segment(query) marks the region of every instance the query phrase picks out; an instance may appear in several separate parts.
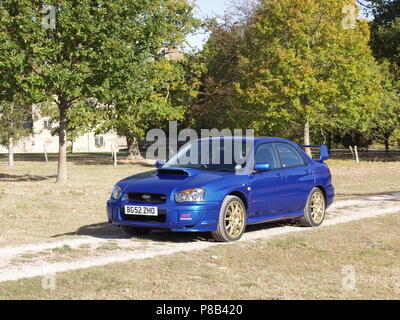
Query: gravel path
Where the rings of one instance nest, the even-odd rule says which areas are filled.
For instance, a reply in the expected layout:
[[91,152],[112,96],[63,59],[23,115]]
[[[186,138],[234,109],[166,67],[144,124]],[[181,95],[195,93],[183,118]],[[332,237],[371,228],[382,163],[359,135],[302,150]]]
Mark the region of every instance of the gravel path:
[[[17,246],[0,247],[0,282],[46,275],[73,270],[82,269],[138,259],[150,258],[163,255],[168,255],[178,252],[188,252],[205,249],[211,246],[227,244],[210,242],[191,234],[174,234],[166,232],[153,233],[156,237],[148,237],[129,239],[120,232],[106,235],[101,238],[87,236],[71,239]],[[400,192],[360,199],[336,201],[329,209],[327,217],[322,227],[334,225],[386,214],[400,212]],[[293,232],[306,232],[313,229],[287,225],[266,225],[257,227],[246,233],[240,241],[249,241],[262,238],[267,238]]]

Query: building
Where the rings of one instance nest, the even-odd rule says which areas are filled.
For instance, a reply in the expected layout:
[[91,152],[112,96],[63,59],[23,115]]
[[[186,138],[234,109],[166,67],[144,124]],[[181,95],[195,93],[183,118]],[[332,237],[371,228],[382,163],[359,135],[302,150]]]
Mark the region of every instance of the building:
[[[59,145],[58,136],[52,136],[51,131],[53,127],[49,117],[41,117],[33,108],[32,125],[33,133],[29,136],[21,139],[13,146],[14,153],[42,153],[46,152],[51,153],[58,153],[59,149]],[[73,152],[111,152],[114,145],[121,149],[127,148],[126,138],[119,136],[115,133],[110,132],[105,134],[97,135],[93,132],[88,132],[77,138],[73,143],[68,142],[68,149]],[[0,153],[8,153],[8,147],[0,145]]]

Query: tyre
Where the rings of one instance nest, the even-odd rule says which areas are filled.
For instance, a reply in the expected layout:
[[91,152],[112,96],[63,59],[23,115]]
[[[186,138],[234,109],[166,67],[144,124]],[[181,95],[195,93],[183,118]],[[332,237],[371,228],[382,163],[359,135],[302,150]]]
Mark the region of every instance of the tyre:
[[135,227],[123,225],[122,228],[126,234],[133,236],[138,235],[146,235],[150,233],[152,229],[148,228]]
[[245,230],[247,216],[246,209],[241,199],[235,196],[227,196],[224,200],[221,207],[219,216],[218,227],[216,231],[211,232],[212,236],[216,241],[221,242],[227,242],[239,240],[242,236]]
[[325,197],[321,189],[315,187],[311,192],[308,198],[304,211],[304,216],[299,219],[300,225],[304,227],[316,227],[321,225],[325,217],[326,208],[326,204]]

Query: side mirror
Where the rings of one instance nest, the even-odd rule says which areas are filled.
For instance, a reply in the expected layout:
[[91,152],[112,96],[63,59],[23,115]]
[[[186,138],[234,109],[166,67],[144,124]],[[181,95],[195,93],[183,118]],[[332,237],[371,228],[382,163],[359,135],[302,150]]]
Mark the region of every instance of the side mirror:
[[157,169],[158,169],[162,168],[165,163],[164,161],[156,161],[155,165]]
[[269,171],[271,169],[271,165],[270,164],[262,163],[256,163],[254,167],[254,170],[257,172]]

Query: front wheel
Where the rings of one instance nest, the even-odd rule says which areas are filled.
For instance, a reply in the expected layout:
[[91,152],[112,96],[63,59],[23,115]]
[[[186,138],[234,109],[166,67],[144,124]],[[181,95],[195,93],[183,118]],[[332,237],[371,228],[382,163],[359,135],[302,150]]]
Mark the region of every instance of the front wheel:
[[325,197],[321,189],[315,187],[311,192],[304,210],[304,216],[299,219],[300,225],[306,227],[316,227],[321,225],[325,217],[326,205],[325,201]]
[[223,242],[227,242],[239,240],[242,236],[244,232],[246,225],[246,217],[247,219],[246,209],[241,199],[235,196],[227,196],[224,200],[222,204],[219,217],[218,226],[217,230],[211,233],[213,237],[216,241]]
[[131,236],[140,235],[146,235],[150,233],[152,229],[148,228],[135,227],[123,225],[122,228],[124,231],[126,233]]

